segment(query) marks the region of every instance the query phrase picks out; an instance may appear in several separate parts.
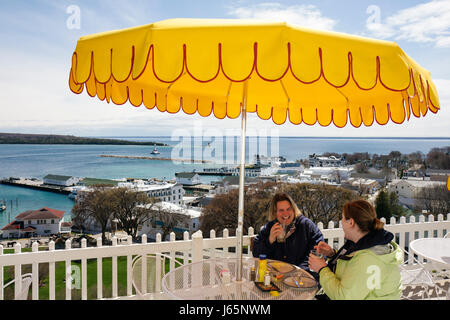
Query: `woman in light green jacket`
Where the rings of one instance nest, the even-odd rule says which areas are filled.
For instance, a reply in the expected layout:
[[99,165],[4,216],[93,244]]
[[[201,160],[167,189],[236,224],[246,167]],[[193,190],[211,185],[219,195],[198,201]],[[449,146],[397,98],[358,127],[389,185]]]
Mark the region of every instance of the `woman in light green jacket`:
[[343,207],[342,222],[342,227],[347,240],[343,247],[336,252],[326,243],[320,242],[315,248],[319,254],[329,257],[328,263],[323,259],[311,253],[309,257],[309,269],[318,273],[320,277],[320,284],[324,292],[329,299],[338,300],[400,299],[401,293],[401,280],[398,265],[403,262],[403,252],[393,240],[394,235],[384,230],[384,223],[377,218],[373,206],[365,200],[357,200],[348,203]]

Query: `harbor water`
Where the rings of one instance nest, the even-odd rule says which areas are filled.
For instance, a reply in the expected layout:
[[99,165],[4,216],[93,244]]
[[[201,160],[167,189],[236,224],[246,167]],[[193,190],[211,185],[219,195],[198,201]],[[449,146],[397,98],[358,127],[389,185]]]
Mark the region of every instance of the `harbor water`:
[[[110,145],[14,145],[2,144],[0,150],[0,178],[25,177],[41,179],[48,174],[110,179],[131,178],[146,178],[173,179],[176,172],[191,171],[202,171],[204,167],[223,166],[219,163],[195,163],[113,157],[101,157],[101,155],[113,155],[137,157],[150,157],[154,146]],[[387,154],[395,149],[403,154],[419,151],[426,155],[432,148],[450,146],[450,138],[440,139],[371,138],[313,138],[281,137],[275,140],[268,137],[257,141],[257,146],[255,150],[254,138],[247,138],[247,154],[256,153],[268,156],[280,155],[291,161],[308,158],[309,154],[321,154],[325,152],[347,153],[366,152],[373,154]],[[45,206],[66,212],[64,220],[70,221],[70,212],[74,203],[67,195],[0,184],[0,201],[5,201],[7,209],[0,213],[0,229],[18,214],[27,210],[36,210]],[[157,147],[160,158],[191,158],[196,155],[208,155],[217,160],[217,140],[200,138],[192,138],[190,150],[180,150],[181,141],[166,137],[107,137],[126,140],[162,142],[170,146]],[[238,165],[239,153],[239,137],[234,137],[228,138],[218,141],[223,147],[219,155],[225,159],[233,159],[225,165]],[[218,176],[200,176],[203,183],[220,180]],[[216,150],[208,151],[213,146]]]

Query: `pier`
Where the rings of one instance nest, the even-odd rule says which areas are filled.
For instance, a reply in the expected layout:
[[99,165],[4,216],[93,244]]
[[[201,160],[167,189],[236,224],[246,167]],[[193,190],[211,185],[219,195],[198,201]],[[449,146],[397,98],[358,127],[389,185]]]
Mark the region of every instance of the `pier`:
[[199,175],[212,176],[231,176],[234,175],[230,172],[213,172],[197,171],[192,172],[195,173]]
[[136,156],[131,156],[113,155],[100,155],[100,157],[120,158],[131,159],[138,159],[151,160],[170,161],[182,162],[199,163],[210,163],[213,161],[206,160],[186,159],[180,159],[166,158],[156,157]]
[[0,180],[0,183],[3,184],[27,188],[38,190],[51,192],[63,194],[69,194],[72,192],[66,187],[59,187],[61,186],[43,184],[43,182],[29,179],[24,179],[11,178],[7,179],[4,179]]

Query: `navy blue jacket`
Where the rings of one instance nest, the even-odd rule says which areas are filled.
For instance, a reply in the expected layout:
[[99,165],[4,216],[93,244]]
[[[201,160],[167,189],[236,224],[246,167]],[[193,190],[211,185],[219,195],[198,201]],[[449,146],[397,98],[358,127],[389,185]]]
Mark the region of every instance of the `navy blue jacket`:
[[324,241],[322,233],[312,221],[302,215],[294,219],[294,224],[296,228],[294,232],[287,238],[285,243],[279,243],[275,240],[274,244],[270,244],[269,240],[270,230],[277,220],[271,221],[265,225],[254,239],[253,248],[253,256],[258,258],[260,254],[266,254],[268,259],[283,261],[296,265],[304,269],[308,270],[308,260],[310,251],[321,241]]

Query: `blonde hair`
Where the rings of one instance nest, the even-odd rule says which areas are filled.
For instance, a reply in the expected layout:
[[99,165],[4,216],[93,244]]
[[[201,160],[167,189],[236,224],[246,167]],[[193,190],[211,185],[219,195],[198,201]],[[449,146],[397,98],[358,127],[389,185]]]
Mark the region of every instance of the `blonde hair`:
[[344,205],[343,210],[343,214],[345,219],[347,220],[351,218],[353,219],[360,229],[360,230],[364,232],[371,231],[380,230],[384,228],[384,223],[377,218],[376,212],[374,208],[368,201],[364,200],[356,200],[354,201],[348,202]]
[[295,217],[301,216],[301,212],[298,208],[295,203],[290,196],[286,193],[276,193],[272,199],[271,204],[269,209],[269,213],[268,215],[269,221],[275,220],[277,217],[277,203],[283,201],[288,201],[293,209],[294,211]]

